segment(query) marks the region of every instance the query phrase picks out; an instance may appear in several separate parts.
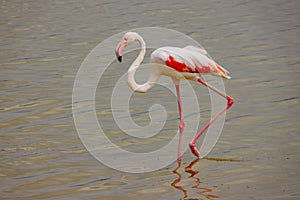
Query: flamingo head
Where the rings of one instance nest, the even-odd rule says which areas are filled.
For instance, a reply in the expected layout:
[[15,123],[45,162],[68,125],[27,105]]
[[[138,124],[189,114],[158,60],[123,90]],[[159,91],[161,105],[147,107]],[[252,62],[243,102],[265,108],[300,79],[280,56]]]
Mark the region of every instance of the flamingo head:
[[119,62],[122,62],[122,58],[125,47],[131,44],[135,41],[137,40],[138,34],[135,32],[127,32],[123,37],[121,41],[118,44],[115,50],[115,53],[117,58]]

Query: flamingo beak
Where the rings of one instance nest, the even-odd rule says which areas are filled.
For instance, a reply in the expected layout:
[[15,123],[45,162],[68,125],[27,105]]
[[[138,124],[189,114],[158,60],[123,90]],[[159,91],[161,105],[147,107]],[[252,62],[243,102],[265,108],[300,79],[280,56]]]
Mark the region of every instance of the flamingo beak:
[[117,48],[116,46],[115,53],[117,58],[119,62],[122,62],[122,57],[124,50],[126,46],[126,41],[122,40],[119,44],[118,42]]
[[122,56],[118,55],[117,51],[116,54],[116,55],[119,62],[122,62]]

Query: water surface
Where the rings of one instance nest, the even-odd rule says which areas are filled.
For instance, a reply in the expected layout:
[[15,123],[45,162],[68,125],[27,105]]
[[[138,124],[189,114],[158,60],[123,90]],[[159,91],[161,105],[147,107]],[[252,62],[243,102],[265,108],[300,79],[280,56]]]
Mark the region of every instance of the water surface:
[[[1,89],[1,173],[1,199],[8,199],[143,199],[244,199],[300,199],[299,144],[299,106],[300,50],[299,45],[300,26],[299,1],[208,1],[154,1],[150,2],[130,1],[90,1],[79,3],[75,1],[1,1],[0,41]],[[196,40],[206,48],[210,55],[230,71],[233,79],[225,82],[226,92],[236,99],[235,105],[227,114],[227,118],[221,138],[207,159],[196,160],[189,151],[184,154],[181,165],[174,163],[167,167],[156,172],[141,174],[127,174],[109,168],[95,160],[83,146],[77,134],[73,121],[71,100],[73,84],[76,73],[82,61],[97,44],[114,34],[130,29],[148,26],[171,28],[188,35]],[[137,122],[144,126],[149,119],[142,105],[151,105],[154,97],[159,102],[163,102],[170,119],[158,140],[146,141],[136,144],[136,150],[142,150],[146,144],[152,150],[168,141],[171,135],[176,133],[178,124],[176,98],[159,88],[142,97],[137,95],[132,114]],[[100,84],[96,97],[98,105],[98,116],[113,140],[120,143],[120,131],[110,118],[109,101],[100,97],[109,94],[109,88],[113,87],[115,79],[125,73],[119,64],[106,73],[113,78],[108,78]],[[209,97],[206,89],[199,86],[197,93],[204,100],[199,102],[203,115],[200,122],[203,126],[209,118]],[[190,117],[185,120],[194,120]]]

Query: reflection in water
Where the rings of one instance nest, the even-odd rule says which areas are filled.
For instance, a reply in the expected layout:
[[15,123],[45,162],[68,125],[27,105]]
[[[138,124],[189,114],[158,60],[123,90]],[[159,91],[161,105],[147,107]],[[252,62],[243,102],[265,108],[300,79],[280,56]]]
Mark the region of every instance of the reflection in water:
[[[195,184],[190,187],[197,191],[196,192],[196,193],[203,197],[207,198],[208,199],[215,199],[219,197],[220,196],[209,194],[212,190],[213,189],[200,187],[200,182],[201,184],[200,178],[195,175],[199,174],[199,171],[195,170],[192,169],[195,164],[201,160],[198,158],[194,160],[186,167],[185,168],[185,172],[189,173],[190,174],[189,178],[194,179]],[[178,175],[178,178],[174,180],[171,184],[174,188],[175,188],[182,191],[184,196],[183,199],[186,200],[196,200],[201,198],[193,197],[188,197],[188,190],[183,187],[178,185],[181,181],[182,179],[182,175],[178,170],[180,169],[181,165],[181,160],[178,160],[178,165],[173,171],[173,173]]]
[[186,190],[181,186],[177,186],[176,184],[180,183],[182,176],[177,170],[180,169],[181,165],[181,161],[182,160],[178,159],[178,166],[173,170],[173,174],[174,173],[178,175],[178,178],[174,180],[171,184],[174,188],[181,190],[184,194],[184,198],[188,197],[187,196],[187,190]]

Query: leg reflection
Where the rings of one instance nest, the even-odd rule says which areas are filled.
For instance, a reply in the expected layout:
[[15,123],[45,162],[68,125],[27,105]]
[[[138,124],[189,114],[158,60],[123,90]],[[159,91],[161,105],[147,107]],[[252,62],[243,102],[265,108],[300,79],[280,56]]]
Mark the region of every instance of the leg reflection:
[[174,180],[171,184],[173,187],[177,189],[182,191],[184,195],[184,198],[188,197],[187,196],[187,190],[186,190],[181,186],[177,186],[176,184],[180,183],[182,176],[177,170],[180,169],[181,165],[181,160],[179,159],[176,161],[178,162],[178,166],[173,170],[173,174],[174,173],[178,175],[178,178]]
[[186,167],[185,168],[185,172],[190,174],[190,176],[188,178],[194,179],[196,183],[190,186],[193,190],[196,190],[196,194],[200,195],[198,196],[200,197],[189,197],[188,194],[188,190],[182,186],[177,185],[181,182],[182,178],[182,174],[179,171],[179,170],[181,166],[181,162],[182,161],[178,160],[178,166],[172,172],[178,176],[178,178],[174,180],[171,184],[173,187],[183,192],[183,199],[187,200],[190,199],[196,200],[198,199],[202,199],[202,197],[204,197],[208,199],[215,199],[219,197],[220,196],[210,194],[208,193],[212,192],[212,189],[200,187],[201,182],[199,177],[197,177],[197,174],[199,174],[199,171],[193,169],[193,166],[197,163],[198,163],[200,159],[198,158],[194,160]]

